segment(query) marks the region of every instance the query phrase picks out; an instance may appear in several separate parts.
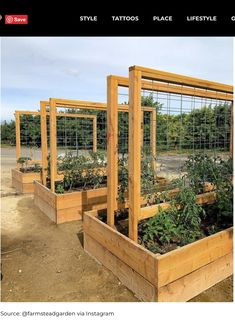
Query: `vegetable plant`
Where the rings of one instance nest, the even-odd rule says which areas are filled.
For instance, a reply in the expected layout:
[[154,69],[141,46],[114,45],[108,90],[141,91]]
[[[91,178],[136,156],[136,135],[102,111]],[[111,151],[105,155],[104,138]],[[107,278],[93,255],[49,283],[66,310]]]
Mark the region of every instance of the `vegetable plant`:
[[106,179],[105,169],[104,168],[106,165],[106,158],[104,153],[100,152],[96,153],[92,152],[89,156],[79,155],[81,156],[75,156],[70,152],[65,154],[65,156],[60,156],[58,159],[58,171],[64,174],[64,179],[56,184],[56,192],[61,194],[65,191],[75,190],[78,189],[82,190],[89,189],[95,189],[101,187],[104,183]]
[[30,166],[29,161],[33,160],[32,159],[31,157],[20,157],[17,161],[18,164],[20,164],[20,171],[24,173],[31,172],[40,172],[41,170],[41,166],[37,163],[31,164]]
[[[178,186],[179,190],[174,196],[168,197],[170,207],[157,213],[154,217],[143,221],[139,224],[139,233],[140,243],[145,245],[150,251],[164,253],[173,248],[187,244],[203,237],[203,236],[212,234],[232,225],[233,203],[233,187],[231,179],[232,169],[232,160],[224,160],[220,157],[211,157],[207,155],[197,154],[189,157],[184,166],[186,173],[183,177],[175,181],[174,185]],[[216,200],[214,204],[210,205],[197,205],[196,200],[197,194],[203,192],[206,182],[210,182],[216,193]]]

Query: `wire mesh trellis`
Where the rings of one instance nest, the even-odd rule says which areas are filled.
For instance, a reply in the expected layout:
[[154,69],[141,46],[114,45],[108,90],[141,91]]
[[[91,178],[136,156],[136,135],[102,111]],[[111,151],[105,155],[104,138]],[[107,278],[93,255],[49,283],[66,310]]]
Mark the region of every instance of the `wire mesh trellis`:
[[15,111],[15,118],[16,140],[16,157],[18,165],[27,162],[27,164],[36,163],[41,163],[41,144],[40,121],[40,112],[28,111]]
[[141,93],[142,99],[152,98],[153,101],[157,108],[157,131],[156,136],[157,150],[157,162],[159,166],[157,170],[159,175],[172,179],[181,175],[183,163],[189,154],[195,154],[199,152],[215,156],[219,154],[225,158],[229,156],[230,136],[230,127],[231,101],[206,98],[201,98],[193,96],[187,96],[183,94],[175,94],[164,92],[145,91]]
[[[58,171],[60,167],[57,163],[58,157],[69,156],[78,169],[80,163],[84,164],[88,162],[89,157],[94,158],[94,154],[90,152],[102,154],[102,166],[105,162],[105,155],[107,147],[106,140],[106,107],[102,104],[80,101],[66,100],[62,103],[55,99],[54,109],[50,109],[50,118],[53,122],[50,121],[50,162],[49,166],[51,183],[50,184],[53,192],[55,189],[55,182],[58,181]],[[56,114],[58,109],[60,116]],[[62,168],[67,167],[68,166],[63,165]],[[70,166],[72,169],[72,164]]]
[[[130,114],[131,130],[129,138],[130,142],[129,149],[130,158],[129,171],[129,192],[130,196],[129,221],[129,235],[133,240],[137,240],[138,236],[137,228],[139,219],[143,213],[141,209],[141,193],[148,194],[149,187],[145,186],[143,191],[143,183],[145,179],[139,170],[137,165],[143,165],[141,158],[134,158],[134,150],[140,148],[140,144],[136,149],[135,140],[139,138],[138,132],[140,124],[135,125],[135,120],[138,124],[139,106],[140,102],[145,98],[151,98],[154,103],[158,107],[157,120],[158,124],[157,129],[157,145],[157,159],[164,173],[164,177],[171,181],[174,177],[181,177],[183,169],[182,166],[190,159],[195,161],[195,156],[199,151],[203,156],[203,158],[208,160],[208,154],[220,159],[227,159],[230,155],[231,126],[232,96],[233,91],[232,87],[213,82],[205,81],[179,75],[138,67],[132,67],[130,70]],[[208,166],[205,162],[200,164],[203,179],[207,177],[210,183],[211,178],[208,178]],[[142,90],[141,83],[143,79],[148,80],[150,93],[145,94]],[[157,88],[159,80],[165,89],[158,92]],[[225,174],[229,178],[233,174]],[[150,190],[150,194],[155,193]],[[139,180],[135,180],[137,176]],[[175,90],[172,91],[173,86]]]
[[[81,105],[81,101],[75,105],[75,108],[67,107],[63,104],[58,106],[53,116],[55,117],[54,122],[55,127],[51,129],[50,106],[50,102],[41,101],[41,127],[42,141],[45,143],[42,148],[43,162],[43,174],[42,176],[44,185],[50,185],[51,168],[55,167],[57,173],[57,162],[60,170],[64,171],[64,169],[69,167],[69,160],[74,162],[80,160],[78,156],[90,156],[90,151],[97,152],[97,117],[93,110],[92,113],[86,109],[78,109]],[[56,149],[55,151],[50,148],[51,141]],[[51,160],[51,150],[53,155]]]
[[[108,91],[109,105],[115,109],[116,94],[119,102],[130,102],[129,111],[129,128],[128,133],[118,131],[118,140],[119,146],[129,146],[125,155],[126,173],[123,179],[126,188],[125,205],[129,207],[129,235],[133,240],[137,240],[137,223],[145,211],[140,211],[141,206],[149,205],[148,196],[152,196],[156,193],[176,188],[174,178],[180,178],[184,173],[184,166],[189,156],[194,156],[199,153],[204,156],[211,156],[225,160],[231,155],[232,103],[232,87],[212,82],[182,77],[183,81],[175,76],[164,72],[152,77],[148,71],[144,77],[138,69],[135,75],[126,82],[122,79],[110,76]],[[114,226],[114,213],[119,207],[114,200],[119,198],[119,193],[115,188],[115,175],[110,175],[110,190],[115,193],[109,193],[107,220],[109,225]],[[156,114],[152,121],[151,125],[154,130],[154,145],[149,145],[152,137],[148,137],[148,131],[150,114],[142,112],[144,104],[152,107]],[[115,140],[110,140],[110,150],[114,150],[109,155],[108,166],[115,165]],[[109,122],[109,129],[114,135],[113,124],[112,118]],[[122,185],[119,172],[118,180],[119,190]],[[123,83],[125,88],[120,90]],[[115,121],[115,112],[112,117]]]
[[[57,156],[63,156],[69,153],[73,156],[89,156],[89,153],[94,146],[94,140],[96,140],[96,151],[103,154],[106,162],[107,144],[107,106],[102,103],[97,103],[78,101],[67,100],[62,103],[56,99],[51,99],[56,101],[50,104],[50,136],[51,140],[50,145],[50,167],[51,187],[54,191],[55,182],[61,178],[58,178]],[[121,153],[125,154],[128,150],[128,107],[123,101],[123,104],[119,104],[119,117],[120,133],[125,136],[125,143],[123,140],[119,142],[119,148]],[[95,138],[94,135],[94,117],[95,119]],[[74,116],[81,116],[81,118],[74,118]],[[58,110],[60,117],[56,116]],[[53,103],[54,105],[54,111],[52,112]],[[68,117],[70,113],[73,117]],[[54,120],[51,114],[53,112]],[[147,141],[147,133],[145,136]]]

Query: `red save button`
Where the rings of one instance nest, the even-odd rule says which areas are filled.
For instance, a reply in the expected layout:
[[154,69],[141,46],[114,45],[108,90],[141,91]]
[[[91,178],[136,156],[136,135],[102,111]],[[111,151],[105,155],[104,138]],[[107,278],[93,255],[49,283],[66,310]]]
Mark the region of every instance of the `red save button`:
[[5,24],[28,24],[28,15],[5,15]]

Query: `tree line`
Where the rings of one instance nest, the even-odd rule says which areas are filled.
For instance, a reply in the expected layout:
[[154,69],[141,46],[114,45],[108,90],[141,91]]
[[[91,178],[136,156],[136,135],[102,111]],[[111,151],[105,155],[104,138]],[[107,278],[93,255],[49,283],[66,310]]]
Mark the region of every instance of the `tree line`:
[[[227,104],[219,104],[215,106],[208,105],[201,108],[195,109],[188,113],[175,114],[168,114],[163,111],[163,106],[154,100],[152,96],[142,98],[142,105],[155,107],[157,111],[156,132],[157,150],[203,149],[229,149],[230,127],[230,106]],[[65,146],[80,149],[92,149],[93,143],[93,128],[91,119],[85,119],[65,117],[57,117],[57,144],[61,147]],[[40,116],[23,115],[20,117],[21,131],[21,145],[31,146],[41,147]],[[106,111],[83,110],[81,114],[96,114],[97,118],[97,149],[106,150],[107,144],[107,126]],[[118,121],[118,141],[119,151],[123,152],[127,152],[128,148],[128,112],[119,112]],[[1,125],[1,140],[3,144],[15,145],[15,121],[12,120],[8,122],[4,121]],[[150,123],[151,113],[145,111],[143,129],[144,147],[147,151],[151,145],[150,132],[151,128]],[[67,113],[75,113],[73,109],[67,109]],[[49,117],[47,121],[49,131]]]

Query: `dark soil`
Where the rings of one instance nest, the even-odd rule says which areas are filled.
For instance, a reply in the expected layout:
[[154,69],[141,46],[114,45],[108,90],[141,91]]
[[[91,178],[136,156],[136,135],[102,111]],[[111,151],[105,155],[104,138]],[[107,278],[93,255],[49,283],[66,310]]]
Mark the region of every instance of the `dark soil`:
[[[143,241],[143,235],[142,226],[144,222],[149,221],[147,219],[140,222],[138,228],[138,238],[139,236],[138,243],[140,244],[150,251],[154,253],[164,254],[185,245],[176,239],[176,241],[168,243],[163,243],[157,238],[153,240]],[[210,216],[209,218],[208,216],[202,221],[201,226],[201,233],[202,231],[201,237],[196,240],[198,240],[231,227],[233,225],[230,223],[224,223],[219,225],[215,223],[215,218]],[[128,209],[124,209],[119,212],[115,214],[115,226],[118,231],[124,235],[128,237]],[[98,213],[98,217],[102,222],[107,223],[107,214],[106,210],[99,210]],[[213,205],[207,205],[206,209],[209,215],[213,209]]]
[[41,171],[41,169],[34,170],[36,169],[33,167],[28,167],[26,168],[20,168],[19,171],[23,173],[40,173]]

